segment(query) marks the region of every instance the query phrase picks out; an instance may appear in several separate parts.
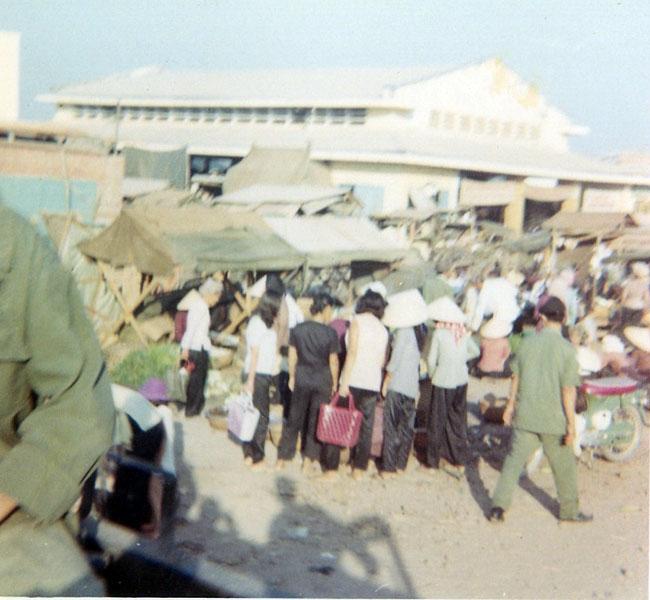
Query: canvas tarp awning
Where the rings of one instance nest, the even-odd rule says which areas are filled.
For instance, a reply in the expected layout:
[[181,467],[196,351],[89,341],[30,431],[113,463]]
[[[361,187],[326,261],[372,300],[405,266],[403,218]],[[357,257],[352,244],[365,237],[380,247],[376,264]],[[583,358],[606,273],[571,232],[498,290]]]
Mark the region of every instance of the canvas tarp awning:
[[524,198],[538,202],[563,202],[578,195],[579,191],[578,186],[572,185],[558,185],[553,187],[549,187],[526,185],[524,189]]
[[177,208],[173,208],[149,206],[139,206],[130,210],[134,212],[143,220],[154,225],[163,235],[202,234],[216,234],[227,229],[243,229],[262,232],[270,232],[270,228],[261,216],[248,212],[231,212],[218,207],[211,208],[198,205],[189,205]]
[[131,146],[125,146],[122,151],[125,161],[125,177],[132,177],[158,179],[169,181],[171,185],[181,189],[186,186],[188,173],[187,164],[187,150],[185,146],[170,150],[159,150],[147,149]]
[[509,181],[503,181],[487,182],[464,179],[461,183],[460,190],[459,202],[461,206],[474,206],[478,207],[487,206],[504,206],[509,204],[519,197],[519,187],[517,182]]
[[547,230],[554,230],[563,235],[575,236],[590,235],[605,235],[620,230],[626,226],[632,224],[632,220],[629,214],[625,213],[606,213],[558,212],[552,217],[543,222],[542,227]]
[[399,244],[389,239],[367,218],[327,216],[294,218],[266,217],[265,220],[275,233],[306,258],[310,266],[321,267],[343,264],[355,261],[367,261],[390,262],[403,258],[408,254],[408,246]]
[[172,235],[170,240],[176,259],[185,265],[192,264],[197,271],[208,272],[229,270],[244,271],[277,271],[293,269],[304,264],[305,258],[278,236],[270,232],[265,234],[241,229],[224,229],[216,235],[198,234]]
[[170,184],[167,180],[151,178],[135,177],[124,177],[122,181],[122,189],[121,193],[123,198],[132,198],[160,191],[168,188]]
[[650,257],[650,227],[633,228],[625,229],[619,237],[608,244],[609,248],[618,254],[623,255],[627,255],[637,258],[646,258]]
[[215,198],[215,205],[222,206],[235,207],[240,209],[251,210],[260,214],[283,216],[294,216],[300,209],[307,215],[313,214],[344,200],[346,195],[349,191],[337,187],[300,184],[301,185],[284,185],[257,184]]
[[331,186],[331,180],[329,170],[321,164],[310,160],[308,147],[295,149],[281,148],[263,148],[253,145],[248,155],[240,162],[229,169],[226,174],[222,187],[223,193],[226,194],[258,184],[283,185],[294,185],[307,184],[323,186]]
[[178,208],[187,204],[191,204],[195,201],[196,197],[194,193],[188,190],[180,190],[167,187],[167,189],[158,190],[135,197],[129,205],[132,208],[147,208],[151,207],[164,208]]
[[81,252],[90,257],[107,263],[114,267],[134,266],[142,273],[157,275],[168,275],[174,270],[174,261],[171,254],[171,250],[162,238],[158,230],[130,209],[124,209],[113,223],[94,238],[82,241],[78,246]]
[[635,197],[630,188],[596,187],[588,187],[583,191],[582,206],[582,212],[589,212],[610,213],[621,212],[627,213],[634,211],[635,201]]

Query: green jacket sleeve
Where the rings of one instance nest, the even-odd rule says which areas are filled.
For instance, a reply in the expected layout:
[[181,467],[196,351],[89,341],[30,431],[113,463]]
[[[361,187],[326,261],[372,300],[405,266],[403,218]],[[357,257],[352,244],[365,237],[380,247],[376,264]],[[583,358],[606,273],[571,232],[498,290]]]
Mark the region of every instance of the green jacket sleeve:
[[13,276],[2,284],[15,286],[14,300],[24,301],[23,322],[14,325],[21,329],[28,358],[24,367],[34,399],[30,410],[17,426],[17,442],[0,460],[0,491],[12,497],[20,507],[38,520],[49,522],[61,517],[72,505],[79,493],[81,484],[101,456],[111,444],[114,416],[109,383],[100,349],[71,275],[64,271],[56,256],[36,234],[25,224],[13,267]]

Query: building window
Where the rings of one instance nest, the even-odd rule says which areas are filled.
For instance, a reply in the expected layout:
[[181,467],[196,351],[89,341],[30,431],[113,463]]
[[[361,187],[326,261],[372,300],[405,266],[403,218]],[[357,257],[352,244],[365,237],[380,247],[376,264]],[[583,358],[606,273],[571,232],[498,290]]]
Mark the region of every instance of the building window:
[[145,120],[153,120],[155,112],[155,111],[153,107],[147,107],[143,109],[143,116]]
[[253,113],[252,109],[248,108],[238,108],[236,111],[236,120],[239,122],[250,122],[252,119]]
[[204,122],[214,122],[216,119],[219,111],[215,108],[204,108],[201,112],[201,117]]
[[357,125],[361,125],[365,124],[367,115],[367,109],[360,109],[349,109],[349,120],[351,124]]
[[429,122],[430,126],[435,128],[439,127],[440,119],[440,112],[436,110],[431,112]]
[[170,109],[168,108],[158,107],[155,112],[156,119],[161,121],[168,120],[170,117]]
[[346,119],[346,113],[345,109],[337,108],[333,108],[335,109],[330,109],[329,113],[330,119],[332,124],[343,124]]
[[454,113],[448,112],[444,114],[444,127],[447,129],[451,130],[455,128],[456,122],[456,116]]
[[323,108],[317,108],[313,110],[312,118],[312,122],[320,124],[325,123],[327,119],[327,109]]
[[99,109],[99,113],[102,119],[110,119],[115,117],[116,111],[115,107],[108,106],[104,106]]
[[231,108],[222,108],[220,111],[220,121],[223,122],[231,122],[233,118],[233,109]]
[[291,111],[291,121],[294,123],[305,123],[309,115],[310,109],[306,108],[292,108]]
[[273,122],[278,123],[286,123],[288,116],[288,109],[284,108],[275,108],[272,110],[273,118]]
[[461,131],[465,132],[469,132],[471,129],[471,117],[468,115],[461,115],[460,118],[460,127]]
[[255,111],[255,121],[257,122],[264,123],[268,122],[269,118],[269,109],[267,108],[257,108]]
[[128,118],[132,120],[136,120],[140,118],[141,116],[141,111],[140,107],[127,107],[125,111]]

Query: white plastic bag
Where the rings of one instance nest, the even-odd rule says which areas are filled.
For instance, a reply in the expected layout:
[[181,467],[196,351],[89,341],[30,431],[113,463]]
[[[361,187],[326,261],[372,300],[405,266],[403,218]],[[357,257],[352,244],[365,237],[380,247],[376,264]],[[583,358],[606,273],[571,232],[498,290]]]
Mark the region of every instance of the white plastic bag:
[[252,399],[250,395],[242,393],[229,399],[227,403],[228,411],[228,430],[242,442],[248,442],[252,440],[259,420],[260,415],[259,410],[253,406]]

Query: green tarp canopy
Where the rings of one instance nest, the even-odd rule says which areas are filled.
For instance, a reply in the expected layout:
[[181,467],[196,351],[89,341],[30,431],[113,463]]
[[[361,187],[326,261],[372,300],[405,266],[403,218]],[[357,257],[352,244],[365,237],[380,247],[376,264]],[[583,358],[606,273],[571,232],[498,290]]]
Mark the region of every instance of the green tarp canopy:
[[217,236],[205,234],[196,234],[174,235],[169,238],[176,259],[183,264],[190,265],[197,271],[208,272],[227,270],[248,271],[278,271],[292,269],[302,265],[305,261],[304,257],[275,234],[243,229],[226,229],[219,232]]
[[112,224],[95,237],[85,240],[78,244],[79,250],[87,256],[108,263],[114,267],[134,266],[142,273],[157,275],[168,275],[174,270],[174,261],[172,257],[171,248],[165,243],[160,234],[154,227],[129,210],[122,210],[120,214]]

